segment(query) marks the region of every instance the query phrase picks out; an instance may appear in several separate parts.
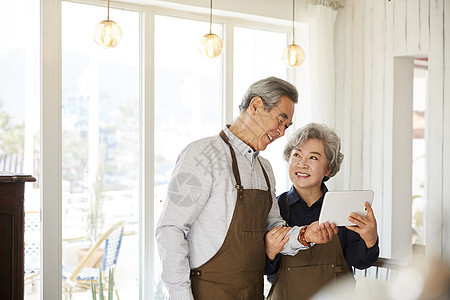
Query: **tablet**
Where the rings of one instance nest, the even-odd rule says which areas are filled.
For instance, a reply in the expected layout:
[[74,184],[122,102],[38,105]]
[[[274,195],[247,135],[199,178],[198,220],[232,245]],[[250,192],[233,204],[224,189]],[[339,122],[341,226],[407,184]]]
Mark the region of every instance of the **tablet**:
[[374,194],[372,190],[351,190],[349,191],[329,191],[325,194],[319,218],[319,225],[325,222],[334,223],[338,226],[354,226],[356,225],[347,220],[348,217],[352,211],[364,217],[368,216],[364,204],[365,201],[372,205]]

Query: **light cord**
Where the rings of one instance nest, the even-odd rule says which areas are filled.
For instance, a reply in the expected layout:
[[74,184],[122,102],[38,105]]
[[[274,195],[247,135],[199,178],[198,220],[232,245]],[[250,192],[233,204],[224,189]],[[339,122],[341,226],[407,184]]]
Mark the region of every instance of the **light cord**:
[[210,2],[210,34],[212,34],[212,0]]
[[295,44],[295,0],[293,0],[293,44]]

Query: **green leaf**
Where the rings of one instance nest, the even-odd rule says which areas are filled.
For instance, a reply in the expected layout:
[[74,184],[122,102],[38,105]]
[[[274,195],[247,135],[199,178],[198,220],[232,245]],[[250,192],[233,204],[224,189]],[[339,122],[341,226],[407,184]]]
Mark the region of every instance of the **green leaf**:
[[114,277],[111,267],[109,270],[108,281],[109,279],[108,288],[108,300],[113,300],[113,296],[114,282]]
[[92,280],[91,279],[90,283],[92,294],[92,299],[95,300],[97,299],[96,294],[96,287]]
[[102,276],[102,272],[100,267],[99,270],[99,300],[104,300],[103,287]]

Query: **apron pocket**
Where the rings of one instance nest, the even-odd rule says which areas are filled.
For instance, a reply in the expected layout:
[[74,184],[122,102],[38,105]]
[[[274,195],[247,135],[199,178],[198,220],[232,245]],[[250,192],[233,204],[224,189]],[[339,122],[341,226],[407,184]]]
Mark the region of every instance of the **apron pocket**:
[[316,266],[292,267],[287,267],[287,292],[289,296],[289,299],[306,299],[315,295],[321,288],[330,283],[335,282],[336,278],[335,265],[318,265]]
[[265,231],[242,231],[242,258],[243,260],[242,265],[244,271],[264,271],[265,265],[265,252],[264,237]]

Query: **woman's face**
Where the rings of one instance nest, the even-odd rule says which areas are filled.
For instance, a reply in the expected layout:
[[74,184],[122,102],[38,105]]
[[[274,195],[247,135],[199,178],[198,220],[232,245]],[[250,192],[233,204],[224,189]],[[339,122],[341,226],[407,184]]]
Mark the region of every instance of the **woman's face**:
[[330,171],[328,168],[328,161],[326,157],[323,142],[318,139],[308,139],[304,144],[293,149],[290,156],[289,163],[289,174],[291,181],[297,189],[320,189],[323,178],[329,175]]

